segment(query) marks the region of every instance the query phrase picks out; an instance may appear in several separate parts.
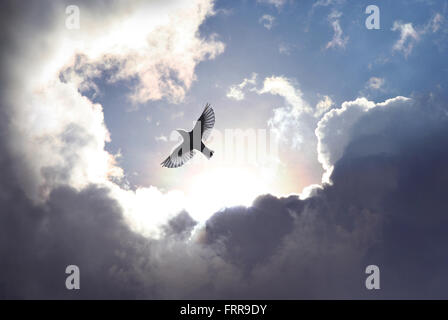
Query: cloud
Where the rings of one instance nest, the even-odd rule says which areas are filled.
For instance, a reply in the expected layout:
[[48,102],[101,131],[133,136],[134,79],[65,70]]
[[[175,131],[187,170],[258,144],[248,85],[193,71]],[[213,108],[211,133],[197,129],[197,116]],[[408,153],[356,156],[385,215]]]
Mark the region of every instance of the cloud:
[[[70,72],[83,79],[89,79],[96,76],[103,71],[115,69],[108,80],[114,82],[132,78],[136,80],[134,91],[130,96],[133,102],[138,103],[165,98],[177,103],[182,100],[187,90],[195,79],[194,68],[201,60],[212,59],[224,51],[224,44],[216,39],[216,35],[212,35],[209,39],[200,38],[198,34],[199,25],[209,16],[213,14],[213,7],[211,2],[206,0],[198,0],[193,4],[187,5],[180,2],[174,2],[164,6],[150,6],[138,1],[131,2],[126,12],[121,1],[108,9],[109,15],[100,20],[94,12],[99,9],[92,5],[84,7],[82,25],[76,37],[72,42],[66,40],[66,45],[59,49],[54,50],[59,59],[58,63],[63,64],[69,62],[61,60],[69,58],[75,50],[84,57],[79,65],[67,66]],[[52,35],[56,43],[68,34],[60,29]],[[145,32],[135,32],[141,29]],[[151,15],[151,19],[146,18]]]
[[383,94],[388,90],[385,86],[386,81],[384,78],[378,77],[370,77],[369,79],[364,86],[359,92],[358,94],[359,96],[370,97],[373,95],[378,94]]
[[239,87],[240,86],[231,86],[228,91],[226,95],[229,98],[239,101],[243,100],[245,96],[243,92]]
[[264,14],[261,18],[260,16],[259,22],[261,25],[262,23],[264,27],[269,30],[272,28],[275,20],[275,17],[272,16],[267,14]]
[[310,108],[308,104],[302,97],[302,92],[294,87],[292,83],[292,80],[282,76],[274,76],[265,78],[263,83],[263,87],[256,91],[260,94],[271,93],[269,94],[278,95],[284,97],[287,102],[292,106],[291,112],[295,115],[299,115],[304,112],[310,112]]
[[436,13],[430,20],[424,28],[425,32],[432,32],[434,33],[438,31],[441,27],[445,20],[443,16],[439,13]]
[[348,41],[349,37],[343,35],[343,31],[340,25],[340,21],[339,19],[342,15],[342,13],[337,11],[332,11],[332,12],[328,17],[328,18],[333,29],[334,33],[332,40],[327,43],[326,48],[326,49],[339,47],[340,48],[345,48],[346,45]]
[[416,42],[419,41],[420,37],[419,33],[415,30],[411,23],[403,23],[399,21],[395,21],[391,30],[400,32],[400,39],[394,44],[393,49],[395,51],[402,51],[406,58],[410,54]]
[[313,109],[309,106],[308,102],[303,99],[303,94],[301,90],[297,88],[297,84],[295,84],[293,80],[282,76],[273,76],[265,78],[262,88],[255,91],[259,94],[269,94],[281,96],[286,101],[286,106],[276,108],[273,110],[274,114],[268,121],[268,124],[281,140],[288,141],[291,146],[295,149],[299,149],[303,145],[304,139],[303,134],[304,130],[298,129],[304,127],[302,115],[311,113]]
[[[185,213],[178,215],[165,225],[163,240],[152,240],[130,230],[123,217],[120,205],[111,197],[107,189],[90,186],[79,192],[69,187],[61,187],[53,190],[44,207],[34,206],[24,194],[10,185],[7,190],[2,182],[2,206],[8,209],[9,214],[0,216],[2,241],[0,245],[0,253],[10,258],[0,264],[0,294],[1,298],[30,299],[95,299],[104,298],[119,299],[193,297],[205,297],[204,292],[196,284],[200,283],[212,285],[224,290],[229,278],[238,277],[238,270],[227,269],[225,262],[210,249],[194,242],[188,241],[188,237],[195,222]],[[65,290],[65,267],[73,263],[80,268],[81,278],[81,289],[77,292]]]
[[327,112],[327,111],[334,103],[330,97],[326,95],[325,95],[322,100],[319,101],[316,105],[315,109],[314,116],[318,118],[322,116],[323,114]]
[[[308,13],[305,31],[308,32],[309,30],[309,26],[312,20],[312,18],[316,10],[321,7],[325,7],[334,6],[335,8],[345,2],[345,0],[317,0],[319,1],[314,1],[314,2],[311,8]],[[332,10],[335,11],[335,9]]]
[[245,97],[245,95],[242,89],[244,89],[248,84],[255,85],[256,83],[256,79],[257,75],[256,73],[252,73],[251,78],[244,78],[244,80],[239,84],[230,86],[227,92],[226,96],[231,99],[233,99],[239,101],[243,100]]
[[297,187],[297,193],[309,184],[319,180],[322,174],[322,168],[320,164],[317,160],[317,140],[314,131],[318,120],[314,115],[315,110],[310,105],[304,98],[298,83],[293,79],[282,76],[273,76],[264,78],[263,88],[253,90],[259,94],[269,94],[281,97],[285,102],[274,108],[273,108],[271,117],[267,120],[267,125],[277,140],[280,150],[280,154],[279,158],[281,166],[288,168],[288,174],[282,179],[297,179],[300,186]]
[[377,104],[364,98],[359,98],[354,101],[344,102],[340,109],[333,109],[326,113],[318,123],[315,132],[318,139],[317,150],[318,148],[318,160],[326,171],[323,177],[323,182],[330,183],[329,179],[335,164],[342,156],[346,147],[350,141],[352,134],[353,127],[358,123],[359,119],[371,110],[375,108],[396,108],[401,105],[409,103],[409,99],[404,97],[397,97]]
[[400,37],[393,46],[393,51],[398,51],[403,53],[406,58],[410,55],[414,47],[423,37],[429,33],[436,33],[444,22],[444,19],[442,15],[437,12],[428,22],[425,26],[418,28],[414,28],[413,23],[404,23],[401,21],[395,21],[391,30],[400,32]]

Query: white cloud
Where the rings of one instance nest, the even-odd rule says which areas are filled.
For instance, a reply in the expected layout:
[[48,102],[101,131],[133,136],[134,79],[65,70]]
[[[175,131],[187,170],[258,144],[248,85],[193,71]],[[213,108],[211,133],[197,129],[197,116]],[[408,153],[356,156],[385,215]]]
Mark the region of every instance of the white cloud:
[[315,109],[314,116],[318,118],[320,117],[334,104],[332,100],[329,96],[325,95],[322,100],[319,101],[316,105]]
[[375,103],[364,98],[359,98],[353,101],[344,102],[340,108],[328,111],[318,123],[315,132],[318,139],[317,152],[318,150],[318,159],[325,171],[321,182],[330,183],[329,178],[333,170],[334,164],[341,158],[346,147],[352,138],[351,133],[353,127],[361,117],[372,109],[377,107],[390,108],[404,103],[408,103],[410,99],[399,96],[381,103]]
[[79,71],[82,78],[87,79],[91,76],[91,72],[116,68],[108,80],[114,82],[119,80],[132,78],[138,81],[130,97],[133,102],[139,103],[166,98],[174,102],[181,102],[195,78],[194,70],[198,62],[207,59],[212,59],[224,51],[224,44],[216,39],[216,35],[212,35],[208,40],[198,37],[198,27],[206,17],[214,13],[211,2],[207,0],[197,0],[189,5],[181,2],[174,2],[164,6],[151,5],[136,1],[129,4],[128,11],[119,11],[110,19],[100,19],[87,11],[83,13],[83,21],[80,31],[80,40],[75,48],[65,47],[68,55],[75,50],[85,55],[85,64],[92,65]]
[[304,112],[310,112],[312,111],[310,107],[306,101],[302,98],[303,94],[299,89],[296,89],[292,83],[292,80],[282,76],[274,76],[265,78],[262,89],[256,91],[260,94],[266,93],[270,93],[274,95],[279,95],[285,98],[285,99],[292,108],[291,111],[293,116],[297,116]]
[[299,196],[301,200],[302,200],[306,199],[315,195],[318,190],[323,190],[323,186],[319,184],[311,184],[303,189]]
[[231,86],[228,91],[226,95],[227,97],[238,101],[243,100],[245,96],[242,90],[237,86]]
[[419,41],[420,37],[419,33],[413,27],[412,23],[404,23],[397,21],[395,21],[392,28],[392,31],[400,31],[400,39],[394,44],[393,49],[395,51],[402,51],[406,58],[410,54],[416,42]]
[[260,16],[259,22],[261,25],[262,23],[264,27],[269,30],[272,28],[275,20],[275,17],[274,17],[270,15],[266,14],[261,17]]
[[242,89],[244,89],[248,84],[255,85],[256,83],[256,79],[257,75],[256,73],[252,73],[251,78],[244,78],[244,79],[240,84],[236,85],[232,85],[228,90],[226,96],[229,98],[239,101],[244,99],[245,95]]
[[393,46],[393,51],[398,51],[403,53],[406,58],[412,51],[416,43],[420,41],[423,36],[429,33],[436,33],[441,27],[444,22],[444,18],[441,14],[437,13],[428,21],[428,23],[422,27],[418,28],[414,28],[413,23],[404,23],[400,21],[395,21],[391,30],[400,32],[400,37]]
[[296,149],[302,148],[303,140],[303,126],[301,126],[301,116],[306,113],[312,113],[312,109],[309,105],[303,98],[303,94],[300,89],[295,87],[292,80],[281,76],[274,76],[265,78],[262,88],[255,91],[259,94],[264,94],[268,93],[274,95],[278,95],[284,98],[287,104],[283,107],[273,109],[274,115],[268,120],[268,124],[281,140],[290,142],[291,146]]
[[327,43],[326,48],[326,49],[339,47],[341,48],[345,48],[349,38],[348,36],[344,36],[342,28],[341,28],[339,19],[341,16],[343,14],[337,11],[332,11],[332,12],[328,17],[331,25],[333,29],[334,33],[332,40]]

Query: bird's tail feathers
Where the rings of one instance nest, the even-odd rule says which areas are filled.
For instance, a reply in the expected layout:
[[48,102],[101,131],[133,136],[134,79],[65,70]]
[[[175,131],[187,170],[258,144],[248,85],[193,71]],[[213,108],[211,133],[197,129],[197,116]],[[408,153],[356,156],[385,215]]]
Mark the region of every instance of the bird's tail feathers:
[[214,152],[214,151],[210,149],[205,146],[202,151],[203,154],[209,159],[213,156]]

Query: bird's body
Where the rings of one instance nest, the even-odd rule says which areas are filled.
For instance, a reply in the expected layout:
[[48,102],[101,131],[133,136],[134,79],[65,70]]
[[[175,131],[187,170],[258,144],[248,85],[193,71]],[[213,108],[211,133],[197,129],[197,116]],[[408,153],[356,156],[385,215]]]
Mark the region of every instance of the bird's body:
[[202,152],[209,160],[213,155],[214,151],[210,150],[203,142],[202,139],[205,138],[214,125],[215,119],[214,112],[210,105],[206,104],[205,108],[194,127],[190,132],[180,129],[176,130],[181,136],[183,140],[182,143],[173,150],[170,156],[161,163],[162,167],[175,168],[180,167],[194,156],[196,150]]
[[193,130],[189,132],[180,129],[178,130],[177,130],[181,135],[183,139],[183,144],[181,144],[182,148],[179,150],[197,150],[201,152],[208,158],[209,158],[213,155],[214,151],[208,149],[202,141],[202,138],[200,141],[200,145],[197,145],[193,142],[195,141],[194,136]]

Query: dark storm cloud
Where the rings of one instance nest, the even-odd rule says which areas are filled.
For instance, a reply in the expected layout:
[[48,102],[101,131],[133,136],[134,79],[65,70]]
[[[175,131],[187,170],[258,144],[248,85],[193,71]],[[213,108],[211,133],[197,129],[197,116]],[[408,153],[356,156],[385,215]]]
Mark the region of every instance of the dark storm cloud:
[[[280,245],[284,236],[292,231],[293,227],[293,218],[288,210],[287,201],[280,200],[270,195],[260,197],[254,202],[253,206],[248,208],[242,207],[229,208],[217,213],[209,219],[206,225],[206,238],[205,242],[210,245],[218,245],[214,248],[219,251],[222,245],[226,248],[223,254],[225,258],[247,270],[251,270],[257,263],[264,263],[266,259],[270,257]],[[296,201],[300,206],[300,201]]]
[[[388,297],[404,297],[408,298],[423,297],[448,298],[448,279],[444,273],[448,266],[448,257],[447,253],[448,235],[445,230],[448,225],[448,206],[446,185],[448,181],[448,120],[446,99],[432,98],[418,98],[416,103],[405,109],[391,110],[377,110],[360,122],[356,129],[357,137],[346,151],[345,160],[341,165],[352,168],[358,166],[360,161],[365,158],[371,162],[370,167],[377,168],[385,168],[372,181],[383,180],[383,186],[379,182],[371,193],[379,195],[377,205],[384,220],[382,227],[382,242],[371,248],[369,258],[383,266],[385,284],[389,286],[383,293]],[[382,130],[375,135],[363,135],[363,129],[374,120],[378,121]],[[379,147],[375,155],[370,155],[364,146],[373,144]],[[335,182],[346,178],[342,172]],[[395,152],[387,152],[393,144]],[[381,194],[381,190],[387,190],[387,194]]]

